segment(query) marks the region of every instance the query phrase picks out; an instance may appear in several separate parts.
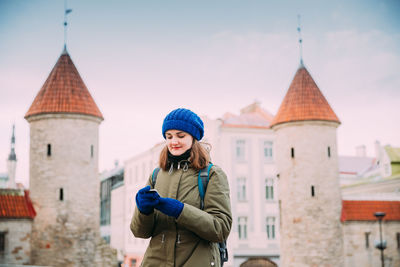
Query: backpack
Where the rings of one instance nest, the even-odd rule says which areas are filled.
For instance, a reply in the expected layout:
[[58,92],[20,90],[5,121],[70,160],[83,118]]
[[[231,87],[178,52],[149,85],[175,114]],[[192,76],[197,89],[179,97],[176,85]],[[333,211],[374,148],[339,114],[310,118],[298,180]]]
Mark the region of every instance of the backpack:
[[[199,171],[198,180],[198,186],[200,198],[200,206],[203,211],[204,208],[204,198],[207,187],[209,180],[209,174],[210,170],[213,165],[211,162],[209,165]],[[226,244],[226,240],[222,241],[224,242],[219,243],[219,248],[221,263],[221,267],[223,266],[224,262],[228,262],[228,252]],[[155,168],[152,174],[152,185],[154,189],[158,173],[161,169],[158,167],[156,168]]]

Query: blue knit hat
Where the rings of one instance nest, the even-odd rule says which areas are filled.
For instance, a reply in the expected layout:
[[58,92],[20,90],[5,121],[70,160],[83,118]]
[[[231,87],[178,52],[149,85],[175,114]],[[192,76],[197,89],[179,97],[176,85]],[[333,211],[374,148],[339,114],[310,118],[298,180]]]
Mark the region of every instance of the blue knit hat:
[[204,134],[204,127],[203,122],[199,116],[190,110],[182,108],[178,108],[170,112],[165,118],[163,122],[162,129],[162,133],[164,138],[166,139],[165,132],[172,129],[176,130],[180,130],[188,133],[193,136],[197,140],[201,140]]

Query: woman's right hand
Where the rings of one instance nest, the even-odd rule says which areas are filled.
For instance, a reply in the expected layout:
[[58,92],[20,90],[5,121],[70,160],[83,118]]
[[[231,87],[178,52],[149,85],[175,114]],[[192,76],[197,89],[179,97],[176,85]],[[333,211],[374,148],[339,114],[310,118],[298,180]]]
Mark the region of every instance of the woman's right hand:
[[160,197],[156,191],[150,191],[151,187],[147,186],[141,189],[140,189],[136,195],[136,204],[140,212],[146,215],[153,213],[154,209],[155,206],[159,204],[159,201]]

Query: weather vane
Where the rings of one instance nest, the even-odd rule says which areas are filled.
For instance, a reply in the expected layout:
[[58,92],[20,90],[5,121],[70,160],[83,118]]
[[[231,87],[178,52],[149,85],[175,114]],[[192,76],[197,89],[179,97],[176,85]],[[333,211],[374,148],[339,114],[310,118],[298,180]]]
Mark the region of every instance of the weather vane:
[[64,11],[65,9],[64,16],[64,50],[66,51],[67,34],[67,26],[68,24],[67,19],[67,15],[72,12],[72,9],[68,9],[67,6],[67,0],[65,0],[64,3]]
[[297,30],[299,34],[299,41],[300,57],[300,64],[303,65],[303,61],[302,48],[302,44],[301,29],[300,20],[301,18],[299,14],[298,17],[298,26]]

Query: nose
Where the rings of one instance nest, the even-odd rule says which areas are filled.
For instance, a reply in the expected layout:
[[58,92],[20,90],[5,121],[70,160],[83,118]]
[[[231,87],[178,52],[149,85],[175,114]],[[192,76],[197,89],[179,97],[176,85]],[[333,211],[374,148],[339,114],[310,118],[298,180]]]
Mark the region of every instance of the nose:
[[172,144],[177,144],[178,142],[178,138],[174,137],[173,137],[171,141]]

